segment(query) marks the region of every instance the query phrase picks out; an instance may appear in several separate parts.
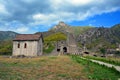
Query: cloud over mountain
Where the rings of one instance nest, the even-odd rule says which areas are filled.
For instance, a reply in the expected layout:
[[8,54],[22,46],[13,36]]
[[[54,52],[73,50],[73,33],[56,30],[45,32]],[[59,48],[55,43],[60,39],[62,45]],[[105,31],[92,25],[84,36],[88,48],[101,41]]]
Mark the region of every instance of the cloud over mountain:
[[[80,21],[85,20],[90,17],[97,15],[99,15],[105,13],[114,12],[112,11],[120,10],[120,0],[85,0],[0,0],[0,31],[1,29],[2,31],[1,27],[3,27],[3,26],[7,29],[8,26],[13,27],[20,31],[17,32],[29,31],[29,28],[35,27],[39,25],[46,25],[46,26],[50,24],[50,25],[58,22],[59,21],[71,22],[72,21]],[[14,22],[16,22],[15,26],[10,24]],[[22,27],[17,25],[23,25]],[[46,27],[49,28],[49,27],[50,26]],[[26,28],[22,28],[24,27],[26,27]],[[23,29],[25,29],[24,31]]]

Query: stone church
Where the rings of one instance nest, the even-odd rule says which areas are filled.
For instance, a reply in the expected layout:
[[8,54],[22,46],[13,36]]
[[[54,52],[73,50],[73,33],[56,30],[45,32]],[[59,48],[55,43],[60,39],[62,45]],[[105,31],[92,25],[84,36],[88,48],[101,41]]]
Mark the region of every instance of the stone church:
[[13,56],[23,55],[26,56],[38,56],[42,55],[43,51],[43,39],[42,34],[20,34],[18,35],[17,35],[13,41]]

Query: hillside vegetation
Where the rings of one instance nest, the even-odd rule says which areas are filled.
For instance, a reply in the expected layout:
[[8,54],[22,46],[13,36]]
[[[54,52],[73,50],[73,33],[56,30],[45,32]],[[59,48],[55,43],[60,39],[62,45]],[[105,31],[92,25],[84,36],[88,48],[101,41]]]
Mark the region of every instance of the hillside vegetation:
[[5,41],[1,41],[0,44],[0,55],[11,55],[12,53],[12,41],[11,40],[7,40]]
[[74,34],[77,36],[87,31],[92,28],[94,27],[88,26],[73,26],[71,27],[72,29]]
[[67,37],[64,33],[58,32],[53,34],[52,34],[44,38],[44,40],[45,42],[54,41],[66,40],[67,38]]
[[44,51],[43,49],[44,53],[50,53],[54,50],[56,42],[59,41],[68,39],[67,38],[67,37],[64,33],[58,32],[57,33],[51,34],[45,37],[44,38]]
[[89,30],[81,34],[77,37],[77,41],[81,44],[83,44],[84,43],[89,50],[98,51],[99,51],[99,49],[103,47],[103,48],[108,49],[114,49],[118,48],[118,46],[120,43],[120,25],[118,25],[120,24],[116,25],[111,28],[100,27],[96,28],[92,28]]
[[0,55],[11,55],[12,53],[12,41],[14,37],[15,39],[15,36],[19,33],[17,33],[10,31],[0,31]]

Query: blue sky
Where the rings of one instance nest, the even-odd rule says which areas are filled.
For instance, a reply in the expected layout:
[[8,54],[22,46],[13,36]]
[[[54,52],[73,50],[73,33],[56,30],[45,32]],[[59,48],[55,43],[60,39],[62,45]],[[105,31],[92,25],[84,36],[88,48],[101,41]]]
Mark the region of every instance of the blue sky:
[[68,23],[68,24],[76,26],[80,26],[78,25],[83,26],[88,26],[99,27],[104,26],[105,27],[109,27],[107,28],[114,26],[116,24],[120,24],[120,10],[118,10],[114,12],[104,13],[100,15],[96,15],[85,20],[81,21],[75,21]]
[[119,19],[120,13],[120,0],[80,0],[0,0],[0,31],[15,31],[15,32],[27,34],[28,33],[34,33],[40,31],[42,32],[45,31],[49,30],[50,28],[55,26],[59,21],[63,21],[69,25],[74,26],[90,26],[99,27],[101,26],[110,27],[116,24],[119,24],[120,22],[120,17]]

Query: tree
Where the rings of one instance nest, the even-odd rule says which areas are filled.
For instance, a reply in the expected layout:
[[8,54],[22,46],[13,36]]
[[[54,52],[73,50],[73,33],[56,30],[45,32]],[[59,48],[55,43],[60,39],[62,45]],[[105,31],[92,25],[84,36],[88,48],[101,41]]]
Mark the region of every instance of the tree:
[[99,49],[101,50],[100,51],[103,55],[104,56],[105,56],[106,50],[104,47]]
[[12,41],[8,40],[0,42],[0,55],[11,55],[12,53]]
[[120,51],[116,51],[115,55],[118,56],[120,56]]

